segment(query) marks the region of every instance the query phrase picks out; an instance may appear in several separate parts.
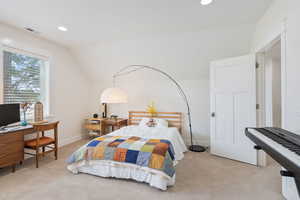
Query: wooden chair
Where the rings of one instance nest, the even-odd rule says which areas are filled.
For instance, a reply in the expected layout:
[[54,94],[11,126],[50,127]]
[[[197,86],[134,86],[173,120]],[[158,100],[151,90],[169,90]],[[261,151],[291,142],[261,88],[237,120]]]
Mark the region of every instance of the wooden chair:
[[[25,141],[24,146],[26,148],[33,150],[35,150],[35,154],[29,153],[25,153],[27,154],[34,155],[36,159],[36,168],[38,168],[39,167],[38,160],[40,156],[43,156],[48,153],[54,152],[55,156],[55,160],[57,160],[58,156],[57,151],[58,153],[58,130],[57,132],[58,124],[60,122],[55,122],[51,123],[48,123],[44,124],[34,125],[34,129],[36,133],[36,138]],[[45,136],[45,131],[49,131],[51,130],[55,131],[54,132],[54,138],[49,137]],[[46,148],[48,148],[51,150],[46,151]],[[41,147],[42,148],[42,152],[40,152]]]

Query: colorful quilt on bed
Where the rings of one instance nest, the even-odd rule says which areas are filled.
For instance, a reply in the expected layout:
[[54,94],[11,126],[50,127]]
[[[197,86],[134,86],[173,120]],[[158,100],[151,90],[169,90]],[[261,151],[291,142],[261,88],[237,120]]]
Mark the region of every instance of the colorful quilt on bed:
[[162,171],[171,178],[175,173],[175,169],[173,164],[174,158],[174,150],[172,145],[169,140],[159,139],[148,139],[132,136],[105,136],[94,139],[87,144],[82,147],[72,154],[67,161],[69,164],[80,161],[85,160],[109,160],[113,161],[129,163]]

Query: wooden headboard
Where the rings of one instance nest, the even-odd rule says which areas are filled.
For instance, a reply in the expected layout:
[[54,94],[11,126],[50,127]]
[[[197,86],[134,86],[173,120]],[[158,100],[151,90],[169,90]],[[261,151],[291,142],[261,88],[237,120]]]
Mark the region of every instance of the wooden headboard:
[[[160,118],[164,119],[168,121],[169,127],[174,127],[178,128],[178,129],[181,134],[182,126],[182,113],[178,112],[157,112],[155,116],[152,118]],[[138,124],[142,118],[150,118],[151,116],[149,112],[141,111],[129,111],[129,125],[138,125]]]

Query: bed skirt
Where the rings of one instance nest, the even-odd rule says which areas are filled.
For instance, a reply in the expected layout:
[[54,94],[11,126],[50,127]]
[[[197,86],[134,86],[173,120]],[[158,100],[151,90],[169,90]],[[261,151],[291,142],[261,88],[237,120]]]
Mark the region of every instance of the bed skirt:
[[148,168],[126,163],[121,163],[113,161],[103,160],[93,160],[91,161],[82,161],[75,163],[71,164],[67,166],[68,170],[75,174],[84,173],[98,176],[103,177],[111,177],[123,179],[131,179],[139,182],[143,182],[147,183],[151,186],[163,190],[167,190],[167,187],[175,184],[176,173],[172,178],[167,176],[160,171]]

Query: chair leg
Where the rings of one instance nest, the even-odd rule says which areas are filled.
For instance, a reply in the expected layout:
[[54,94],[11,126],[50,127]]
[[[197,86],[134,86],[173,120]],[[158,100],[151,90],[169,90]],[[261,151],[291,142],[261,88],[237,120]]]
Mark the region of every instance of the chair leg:
[[37,148],[35,157],[36,159],[36,168],[39,168],[39,162],[38,164],[39,156],[39,149]]
[[43,157],[45,156],[45,147],[42,147]]
[[59,159],[58,158],[58,152],[57,143],[55,143],[55,152],[54,150],[55,154],[55,160]]

